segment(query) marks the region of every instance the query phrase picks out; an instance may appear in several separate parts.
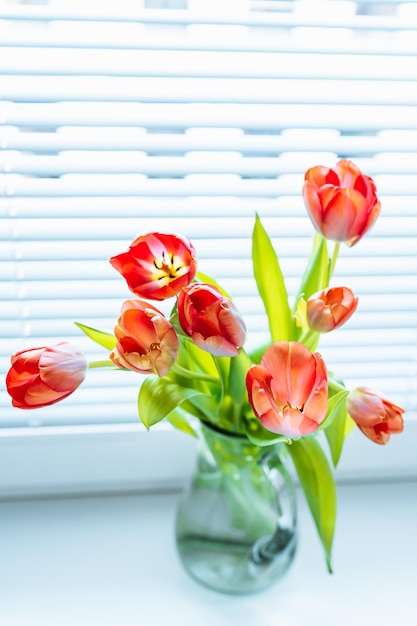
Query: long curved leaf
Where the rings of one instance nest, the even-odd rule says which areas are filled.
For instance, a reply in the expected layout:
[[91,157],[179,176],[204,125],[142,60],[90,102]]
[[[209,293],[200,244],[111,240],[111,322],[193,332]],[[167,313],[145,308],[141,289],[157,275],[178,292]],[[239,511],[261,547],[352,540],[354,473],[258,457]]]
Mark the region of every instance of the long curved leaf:
[[203,399],[207,398],[208,396],[195,389],[187,388],[169,381],[163,378],[159,378],[155,376],[148,376],[141,385],[138,398],[138,407],[140,419],[147,429],[159,422],[168,417],[171,412],[185,402],[199,396]]
[[192,436],[197,437],[197,434],[190,424],[189,415],[181,406],[177,406],[167,417],[167,419],[172,426],[178,430],[184,433]]
[[117,343],[116,337],[112,334],[104,332],[82,324],[77,322],[74,323],[92,340],[108,350],[113,350]]
[[288,448],[292,458],[303,490],[317,529],[322,544],[325,552],[327,566],[330,573],[332,572],[331,559],[331,552],[334,534],[336,518],[336,489],[332,470],[325,454],[315,436],[310,436],[294,440]]
[[200,271],[197,273],[197,277],[201,282],[209,284],[217,288],[223,295],[229,299],[231,299],[231,297],[215,279],[208,275]]
[[267,315],[271,334],[273,341],[284,340],[292,340],[294,324],[288,302],[288,297],[284,279],[277,256],[270,239],[257,214],[252,239],[252,252],[254,275],[260,295],[263,301]]
[[345,438],[346,420],[349,418],[346,407],[346,398],[349,393],[349,390],[343,390],[329,398],[328,414],[323,424],[323,429],[329,445],[332,457],[334,467],[336,467],[339,462]]

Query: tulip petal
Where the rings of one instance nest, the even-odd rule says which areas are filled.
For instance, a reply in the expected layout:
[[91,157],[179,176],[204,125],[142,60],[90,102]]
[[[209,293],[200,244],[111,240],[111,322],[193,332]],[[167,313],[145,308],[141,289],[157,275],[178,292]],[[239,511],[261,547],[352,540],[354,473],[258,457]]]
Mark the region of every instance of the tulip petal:
[[320,423],[324,420],[327,410],[328,391],[327,386],[327,370],[323,360],[319,354],[312,354],[303,344],[282,341],[274,343],[265,351],[260,364],[249,369],[246,380],[249,401],[255,414],[266,428],[271,431],[291,438],[304,436],[316,431]]
[[6,376],[6,382],[7,390],[11,397],[13,406],[22,409],[33,409],[53,404],[63,399],[75,391],[84,380],[87,364],[85,357],[76,347],[66,342],[62,342],[58,345],[23,350],[11,356],[11,367]]
[[178,338],[170,321],[157,309],[144,300],[126,300],[121,307],[121,314],[114,330],[118,342],[109,357],[117,366],[144,374],[154,373],[160,376],[166,375],[177,359],[179,347]]
[[311,295],[306,304],[306,314],[308,325],[312,330],[322,333],[328,332],[345,324],[357,309],[358,300],[350,289],[346,287],[335,287],[325,289]]
[[140,296],[155,300],[162,300],[177,295],[183,287],[191,283],[195,276],[197,269],[194,246],[184,238],[155,232],[137,237],[130,246],[128,251],[115,256],[110,259],[112,266],[122,274],[132,292]]
[[354,187],[356,181],[358,177],[362,175],[360,170],[356,164],[352,161],[348,159],[340,159],[335,165],[334,169],[338,176],[340,180],[340,186],[347,187]]
[[260,420],[264,427],[274,432],[281,434],[286,437],[291,438],[295,438],[308,435],[316,431],[318,425],[316,421],[310,419],[298,410],[291,407],[285,407],[279,416],[279,421],[277,418],[277,414],[270,411],[262,416]]
[[275,342],[265,353],[260,363],[268,370],[275,373],[272,383],[273,393],[279,405],[284,406],[289,403],[294,407],[303,407],[313,385],[315,378],[315,362],[307,348],[301,344],[293,342]]
[[404,409],[376,393],[365,387],[359,387],[349,393],[347,400],[347,408],[348,412],[359,428],[366,436],[377,444],[384,445],[388,442],[391,434],[397,434],[403,431],[403,417]]
[[183,289],[178,298],[178,312],[179,322],[184,332],[191,337],[198,347],[216,356],[235,356],[239,354],[238,350],[244,343],[246,327],[234,304],[219,291],[215,286],[204,283],[195,283]]
[[200,348],[208,352],[214,356],[226,356],[233,357],[239,354],[238,348],[223,337],[219,335],[215,335],[207,337],[197,332],[193,332],[191,336],[195,344]]
[[303,188],[303,197],[307,210],[315,228],[326,238],[338,242],[344,242],[349,246],[354,245],[369,229],[374,223],[380,212],[380,206],[377,199],[375,183],[370,177],[363,175],[357,166],[351,161],[347,159],[340,159],[333,170],[320,166],[310,168],[305,175],[305,182]]
[[26,391],[24,399],[24,404],[29,406],[37,407],[44,406],[48,406],[57,402],[65,398],[72,393],[75,389],[68,390],[65,392],[58,393],[54,390],[39,381],[39,383],[31,385]]
[[249,399],[255,414],[259,418],[264,418],[271,410],[274,414],[279,411],[279,408],[275,402],[270,389],[270,382],[272,377],[269,371],[261,365],[254,365],[247,371],[246,381]]
[[46,348],[41,355],[39,361],[39,368],[40,378],[48,387],[54,391],[65,393],[72,391],[80,385],[84,380],[87,367],[87,362],[81,351],[75,349],[68,344],[59,344],[51,348]]

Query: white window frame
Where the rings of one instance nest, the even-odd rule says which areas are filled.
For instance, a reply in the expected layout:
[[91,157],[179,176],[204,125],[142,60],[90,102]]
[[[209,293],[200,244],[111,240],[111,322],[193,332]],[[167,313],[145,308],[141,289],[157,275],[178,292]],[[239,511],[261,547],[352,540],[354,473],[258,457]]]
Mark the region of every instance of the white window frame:
[[[141,492],[175,490],[183,487],[192,470],[195,458],[196,440],[167,426],[163,425],[147,432],[140,425],[122,425],[34,428],[0,430],[0,498],[6,498],[90,494],[109,494],[119,492]],[[417,438],[417,422],[411,421],[406,424],[405,432],[400,436],[392,437],[387,446],[379,446],[368,440],[357,429],[350,435],[345,444],[340,464],[335,474],[336,482],[352,482],[410,480],[417,478],[417,456],[414,451]]]
[[[76,426],[11,429],[0,429],[0,498],[47,496],[176,489],[183,485],[190,472],[195,456],[195,440],[164,425],[160,425],[148,433],[138,424],[87,426]],[[376,446],[356,431],[346,443],[339,469],[335,472],[337,480],[370,480],[411,479],[417,477],[417,459],[413,443],[417,436],[417,421],[412,419],[407,422],[403,435],[392,438],[388,446]]]

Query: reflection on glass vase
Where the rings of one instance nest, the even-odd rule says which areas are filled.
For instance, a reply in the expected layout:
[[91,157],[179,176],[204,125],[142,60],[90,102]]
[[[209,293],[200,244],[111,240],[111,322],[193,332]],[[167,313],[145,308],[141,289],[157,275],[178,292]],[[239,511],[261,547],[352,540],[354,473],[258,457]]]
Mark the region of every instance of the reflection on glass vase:
[[205,586],[224,593],[245,594],[259,591],[271,585],[285,574],[294,558],[296,546],[296,502],[293,481],[285,465],[285,446],[258,447],[243,437],[225,434],[207,426],[201,425],[196,468],[190,482],[178,506],[176,522],[176,540],[179,556],[186,570],[192,577]]

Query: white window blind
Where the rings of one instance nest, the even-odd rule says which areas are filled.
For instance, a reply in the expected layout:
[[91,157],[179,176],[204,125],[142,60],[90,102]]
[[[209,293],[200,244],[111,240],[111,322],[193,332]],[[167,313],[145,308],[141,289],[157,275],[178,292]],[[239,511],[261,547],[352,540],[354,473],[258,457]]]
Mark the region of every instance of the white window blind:
[[[333,283],[350,286],[359,298],[359,309],[344,328],[322,338],[320,349],[328,364],[350,386],[369,385],[406,407],[409,422],[414,418],[417,402],[417,11],[416,2],[246,0],[170,2],[131,1],[79,3],[52,1],[35,3],[0,2],[0,173],[1,371],[7,373],[10,354],[20,348],[66,340],[78,345],[92,359],[103,358],[103,352],[80,333],[73,320],[111,332],[124,298],[129,296],[123,280],[108,263],[109,257],[124,250],[137,234],[153,230],[185,234],[196,245],[200,270],[213,275],[232,294],[247,323],[249,349],[267,338],[266,322],[252,275],[250,241],[255,212],[259,213],[278,251],[292,298],[310,250],[313,231],[301,198],[304,171],[315,164],[333,165],[340,157],[352,158],[363,171],[375,179],[383,211],[372,231],[351,250],[343,247]],[[12,409],[2,380],[0,408],[0,424],[3,428],[137,423],[136,396],[140,379],[137,374],[92,370],[81,388],[67,400],[50,408],[27,412]]]

